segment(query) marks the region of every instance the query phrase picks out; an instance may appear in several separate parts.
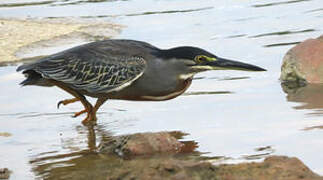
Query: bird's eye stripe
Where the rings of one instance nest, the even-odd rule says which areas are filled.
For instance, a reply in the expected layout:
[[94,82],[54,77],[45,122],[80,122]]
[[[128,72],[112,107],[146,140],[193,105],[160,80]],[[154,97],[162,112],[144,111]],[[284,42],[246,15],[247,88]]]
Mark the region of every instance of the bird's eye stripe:
[[202,55],[199,55],[195,57],[195,62],[196,60],[199,64],[200,63],[207,60],[207,57]]
[[199,55],[195,57],[194,60],[199,63],[207,61],[214,61],[218,60],[214,57],[210,57],[203,55]]

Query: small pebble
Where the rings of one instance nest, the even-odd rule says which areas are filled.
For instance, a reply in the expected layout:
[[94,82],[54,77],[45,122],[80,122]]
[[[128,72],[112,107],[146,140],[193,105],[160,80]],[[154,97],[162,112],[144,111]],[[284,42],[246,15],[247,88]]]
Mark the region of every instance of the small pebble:
[[10,173],[9,169],[7,168],[0,168],[0,179],[9,179]]

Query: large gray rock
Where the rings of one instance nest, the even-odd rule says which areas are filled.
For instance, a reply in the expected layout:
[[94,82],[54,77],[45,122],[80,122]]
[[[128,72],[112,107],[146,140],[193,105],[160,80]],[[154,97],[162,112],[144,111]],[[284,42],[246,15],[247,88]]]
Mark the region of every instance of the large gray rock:
[[295,82],[318,83],[323,83],[323,35],[316,39],[309,39],[295,46],[288,51],[284,58],[283,63],[281,69],[281,74],[280,79],[285,82]]

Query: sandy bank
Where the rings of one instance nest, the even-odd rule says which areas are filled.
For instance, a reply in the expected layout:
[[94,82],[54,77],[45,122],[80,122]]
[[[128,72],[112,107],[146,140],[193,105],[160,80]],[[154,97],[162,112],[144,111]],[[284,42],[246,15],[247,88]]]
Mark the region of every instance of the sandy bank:
[[93,20],[89,21],[76,19],[0,19],[0,62],[11,62],[18,61],[24,58],[28,58],[43,55],[47,55],[63,49],[91,41],[110,38],[118,34],[121,30],[122,26],[110,23],[111,22]]

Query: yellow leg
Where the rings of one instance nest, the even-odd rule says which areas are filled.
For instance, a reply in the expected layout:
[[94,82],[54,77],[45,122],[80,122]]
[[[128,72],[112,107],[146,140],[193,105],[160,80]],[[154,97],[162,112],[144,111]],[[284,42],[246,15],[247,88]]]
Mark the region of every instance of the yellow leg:
[[89,121],[92,119],[96,119],[94,120],[98,119],[96,117],[96,113],[99,108],[108,98],[104,97],[100,98],[98,98],[98,101],[97,99],[95,106],[93,108],[91,113],[88,113],[87,117],[81,122],[85,125],[86,124],[89,124]]
[[82,114],[87,112],[87,110],[85,109],[79,112],[74,113],[73,117],[77,117]]
[[75,98],[80,100],[83,105],[86,112],[87,112],[87,116],[82,122],[83,124],[87,124],[89,122],[95,122],[96,120],[95,113],[93,113],[93,107],[87,100],[84,95],[83,95],[77,91],[69,87],[65,84],[61,82],[53,80],[47,80],[58,87],[74,96]]

